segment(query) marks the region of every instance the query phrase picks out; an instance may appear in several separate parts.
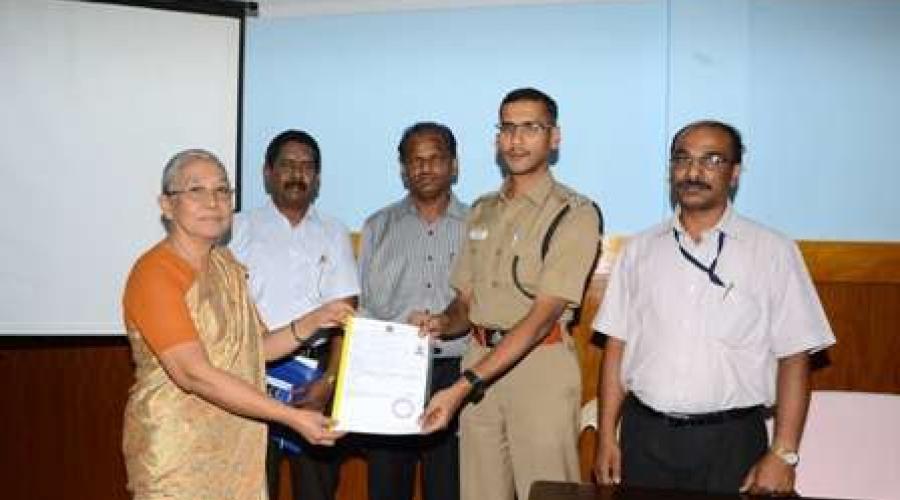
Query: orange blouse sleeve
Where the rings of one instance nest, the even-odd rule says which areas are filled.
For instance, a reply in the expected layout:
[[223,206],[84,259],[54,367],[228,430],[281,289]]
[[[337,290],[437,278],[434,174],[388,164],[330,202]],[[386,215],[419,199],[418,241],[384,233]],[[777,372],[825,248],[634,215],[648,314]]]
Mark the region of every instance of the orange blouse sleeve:
[[140,258],[133,268],[128,278],[123,299],[124,314],[127,329],[138,333],[157,356],[177,344],[200,339],[195,327],[184,297],[195,280],[195,273],[187,264],[161,246],[157,246]]

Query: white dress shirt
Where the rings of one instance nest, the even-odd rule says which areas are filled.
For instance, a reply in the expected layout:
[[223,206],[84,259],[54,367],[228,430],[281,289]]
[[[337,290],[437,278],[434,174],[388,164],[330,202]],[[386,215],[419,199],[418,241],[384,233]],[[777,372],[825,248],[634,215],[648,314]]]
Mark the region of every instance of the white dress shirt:
[[[626,342],[621,375],[624,387],[653,408],[665,412],[701,413],[775,402],[777,359],[801,352],[819,350],[836,342],[796,243],[784,236],[739,215],[729,206],[718,225],[701,236],[699,244],[694,243],[675,217],[637,235],[628,242],[613,269],[600,311],[594,321],[594,330]],[[719,232],[725,235],[715,272],[724,286],[715,285],[707,274],[681,254],[673,230],[679,233],[681,244],[702,265],[708,267],[717,255]]]
[[248,268],[250,291],[263,321],[269,329],[278,328],[332,300],[357,296],[360,291],[349,231],[342,223],[310,207],[301,222],[293,227],[271,201],[263,207],[235,215],[230,248],[238,260]]

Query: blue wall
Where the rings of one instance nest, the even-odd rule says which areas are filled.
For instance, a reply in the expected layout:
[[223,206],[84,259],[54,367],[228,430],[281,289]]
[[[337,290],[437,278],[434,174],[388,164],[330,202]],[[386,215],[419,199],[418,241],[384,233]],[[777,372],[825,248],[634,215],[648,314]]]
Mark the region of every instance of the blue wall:
[[900,165],[889,145],[900,128],[893,118],[900,115],[900,1],[648,0],[534,7],[514,7],[251,20],[246,51],[243,206],[255,207],[266,201],[260,174],[265,143],[282,128],[305,128],[321,141],[324,163],[319,207],[358,229],[367,214],[402,195],[395,149],[403,128],[418,120],[439,120],[453,128],[460,143],[461,173],[457,193],[468,201],[500,183],[493,145],[497,106],[505,92],[520,85],[544,88],[559,101],[563,139],[556,177],[601,202],[611,234],[632,233],[668,215],[665,152],[670,134],[690,119],[713,117],[728,120],[744,130],[749,148],[743,181],[736,203],[741,210],[797,238],[900,240],[900,201],[890,193],[900,184]]

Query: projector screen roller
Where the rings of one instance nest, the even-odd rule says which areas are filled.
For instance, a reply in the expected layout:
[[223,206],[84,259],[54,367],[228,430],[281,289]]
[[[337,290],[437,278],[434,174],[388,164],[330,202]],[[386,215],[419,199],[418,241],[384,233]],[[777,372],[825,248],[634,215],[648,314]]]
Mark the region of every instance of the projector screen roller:
[[98,3],[37,0],[0,0],[0,59],[4,64],[0,87],[0,163],[3,169],[0,239],[0,335],[88,335],[123,334],[121,296],[127,274],[136,258],[164,236],[157,199],[164,162],[179,150],[194,147],[209,149],[223,160],[235,185],[237,180],[241,23],[240,18]]

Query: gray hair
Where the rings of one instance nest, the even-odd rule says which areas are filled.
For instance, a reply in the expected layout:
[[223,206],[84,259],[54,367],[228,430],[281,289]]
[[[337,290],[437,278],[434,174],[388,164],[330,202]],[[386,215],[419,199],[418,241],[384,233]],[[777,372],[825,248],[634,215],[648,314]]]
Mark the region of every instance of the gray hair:
[[169,194],[173,188],[174,181],[180,176],[181,172],[186,165],[195,161],[206,161],[214,164],[224,173],[227,179],[227,171],[224,165],[215,154],[203,149],[194,148],[181,151],[175,154],[172,158],[167,161],[163,171],[161,183],[161,194]]

